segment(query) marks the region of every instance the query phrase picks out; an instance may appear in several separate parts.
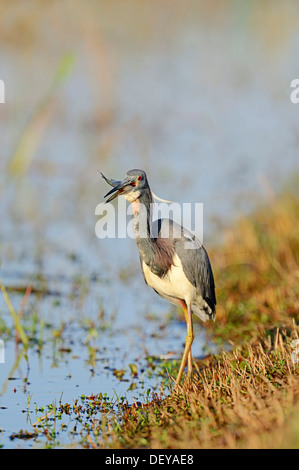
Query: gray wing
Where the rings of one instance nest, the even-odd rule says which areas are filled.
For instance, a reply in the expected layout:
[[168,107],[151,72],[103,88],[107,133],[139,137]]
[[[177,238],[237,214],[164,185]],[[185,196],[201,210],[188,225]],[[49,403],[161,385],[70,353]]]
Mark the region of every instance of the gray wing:
[[[216,304],[215,287],[213,272],[207,252],[201,242],[190,232],[181,226],[180,226],[181,230],[181,237],[175,237],[173,240],[176,252],[181,261],[184,272],[189,281],[196,287],[197,292],[209,306],[214,318]],[[174,229],[177,228],[178,224],[173,222]]]

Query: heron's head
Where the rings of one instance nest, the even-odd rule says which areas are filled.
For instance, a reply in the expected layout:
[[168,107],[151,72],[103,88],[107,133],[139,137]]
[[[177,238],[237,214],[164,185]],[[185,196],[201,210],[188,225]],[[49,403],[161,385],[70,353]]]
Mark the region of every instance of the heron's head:
[[149,187],[147,179],[146,174],[143,170],[134,169],[128,171],[123,181],[110,180],[103,175],[102,175],[105,180],[109,184],[114,187],[104,196],[106,197],[110,196],[106,201],[107,203],[111,201],[120,195],[123,195],[129,202],[133,203],[138,199],[144,194],[149,191]]

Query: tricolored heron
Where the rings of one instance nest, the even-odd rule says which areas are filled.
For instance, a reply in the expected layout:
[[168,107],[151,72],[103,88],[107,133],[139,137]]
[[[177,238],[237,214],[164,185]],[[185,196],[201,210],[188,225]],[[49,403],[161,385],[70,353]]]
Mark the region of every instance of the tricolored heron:
[[145,171],[134,169],[127,172],[123,181],[111,180],[102,175],[106,182],[114,187],[104,197],[109,197],[106,202],[110,201],[122,194],[132,205],[136,232],[135,237],[139,251],[141,266],[145,281],[150,286],[162,297],[183,309],[187,326],[187,334],[185,347],[176,383],[180,383],[186,364],[188,362],[188,377],[192,372],[192,365],[191,346],[194,338],[192,314],[196,315],[203,321],[210,319],[215,319],[215,309],[216,303],[214,279],[212,270],[208,255],[201,242],[190,232],[172,220],[164,218],[153,221],[152,217],[151,206],[153,199]]

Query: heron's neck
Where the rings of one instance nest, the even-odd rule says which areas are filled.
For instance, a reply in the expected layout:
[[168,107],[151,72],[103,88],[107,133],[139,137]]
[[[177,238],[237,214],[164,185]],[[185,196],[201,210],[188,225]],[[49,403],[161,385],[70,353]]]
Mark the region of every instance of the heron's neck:
[[141,254],[152,252],[154,249],[154,240],[152,237],[152,214],[151,205],[153,201],[152,195],[149,187],[138,199],[131,203],[132,205],[134,221],[134,228],[137,245]]
[[[152,221],[151,204],[153,201],[151,193],[149,189],[148,192],[144,193],[139,199],[133,202],[134,224],[135,236],[141,259],[149,268],[153,273],[162,278],[167,274],[173,263],[174,250],[173,246],[168,238],[163,239],[153,230]],[[157,224],[156,230],[158,230],[159,224]]]

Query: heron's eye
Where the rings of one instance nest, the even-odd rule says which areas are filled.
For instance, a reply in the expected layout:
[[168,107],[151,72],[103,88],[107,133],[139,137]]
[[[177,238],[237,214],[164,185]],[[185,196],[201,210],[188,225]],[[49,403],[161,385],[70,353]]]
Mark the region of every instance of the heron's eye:
[[141,181],[143,177],[142,176],[138,176],[137,180],[138,178],[138,181]]

